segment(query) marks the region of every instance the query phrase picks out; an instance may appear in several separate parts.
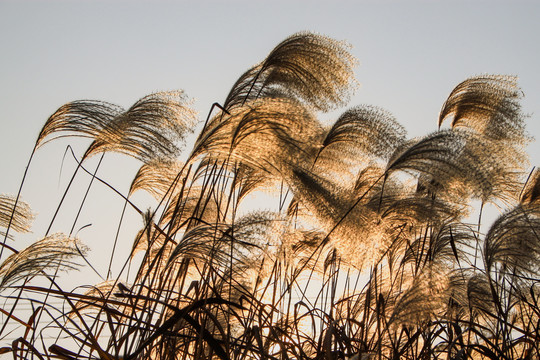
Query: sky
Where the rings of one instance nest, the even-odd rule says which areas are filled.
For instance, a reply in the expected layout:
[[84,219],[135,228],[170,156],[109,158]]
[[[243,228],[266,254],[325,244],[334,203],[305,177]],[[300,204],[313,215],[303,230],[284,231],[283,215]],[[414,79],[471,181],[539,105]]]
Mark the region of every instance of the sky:
[[[438,112],[453,87],[468,77],[481,74],[516,74],[525,96],[522,102],[524,112],[530,115],[526,125],[530,134],[540,139],[540,21],[540,1],[396,1],[319,1],[245,1],[241,0],[219,1],[10,1],[0,0],[0,106],[2,169],[0,193],[15,194],[38,133],[49,115],[66,102],[82,99],[103,100],[127,107],[143,96],[161,90],[182,90],[192,99],[202,121],[213,103],[223,101],[235,80],[247,69],[264,58],[273,47],[288,36],[299,31],[312,31],[351,43],[351,53],[359,60],[356,77],[360,85],[348,106],[326,117],[336,117],[349,107],[362,104],[379,106],[391,112],[408,131],[409,137],[424,135],[437,129]],[[33,233],[29,236],[34,240],[43,235],[74,168],[74,161],[64,153],[68,144],[74,144],[81,155],[85,142],[61,140],[44,146],[38,152],[30,168],[22,196],[37,214]],[[92,249],[92,260],[102,261],[103,253],[109,251],[123,203],[109,191],[96,186],[78,224],[79,235]],[[121,156],[107,156],[99,173],[122,191],[126,191],[138,166],[134,161]],[[532,166],[540,164],[540,143],[535,141],[528,148]],[[62,218],[67,218],[82,198],[80,192],[69,199]],[[68,231],[65,224],[57,223],[52,231]]]

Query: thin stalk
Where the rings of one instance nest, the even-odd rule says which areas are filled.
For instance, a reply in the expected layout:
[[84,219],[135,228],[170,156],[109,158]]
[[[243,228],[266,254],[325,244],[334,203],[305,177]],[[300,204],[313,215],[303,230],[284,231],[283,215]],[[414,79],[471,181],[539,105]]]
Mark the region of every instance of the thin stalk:
[[[480,236],[476,236],[475,252],[474,257],[474,262],[473,267],[476,272],[477,266],[477,261],[479,246],[479,237]],[[482,201],[480,208],[479,213],[477,228],[477,233],[478,235],[480,234],[481,226],[482,213],[483,211],[484,202]]]
[[93,182],[104,157],[105,153],[102,153],[95,170],[91,177],[90,183],[89,183],[84,196],[72,225],[69,234],[71,236],[73,232],[79,217],[82,211],[82,209],[86,200],[90,190]]
[[3,253],[9,234],[11,227],[15,214],[16,208],[18,204],[22,190],[24,184],[34,155],[37,148],[37,143],[36,143],[30,155],[26,166],[23,175],[16,197],[10,216],[2,244],[3,245],[0,250],[0,259],[2,259]]

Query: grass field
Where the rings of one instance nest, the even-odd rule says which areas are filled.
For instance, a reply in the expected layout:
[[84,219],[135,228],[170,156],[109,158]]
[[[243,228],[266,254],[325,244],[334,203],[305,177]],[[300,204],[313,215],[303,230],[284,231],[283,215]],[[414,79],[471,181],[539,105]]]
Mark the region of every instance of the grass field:
[[[438,131],[410,140],[403,126],[386,110],[368,105],[348,107],[330,126],[319,120],[321,114],[345,107],[356,84],[352,71],[356,63],[345,44],[319,34],[297,33],[281,42],[258,64],[248,70],[235,82],[224,102],[214,104],[205,120],[199,121],[183,91],[153,93],[142,98],[127,110],[108,102],[83,100],[65,104],[49,117],[37,139],[32,156],[46,143],[68,137],[75,143],[85,137],[91,143],[82,154],[66,152],[79,162],[75,172],[91,177],[88,189],[98,183],[109,188],[110,197],[124,201],[125,207],[139,213],[143,226],[128,247],[128,256],[121,257],[114,250],[104,256],[122,267],[99,284],[82,283],[75,289],[61,287],[57,278],[85,266],[87,247],[70,231],[51,234],[21,250],[8,240],[31,230],[32,209],[15,194],[0,196],[0,224],[3,236],[0,258],[0,354],[17,359],[523,359],[540,359],[540,172],[530,166],[524,148],[531,140],[519,102],[523,95],[514,76],[480,75],[458,83],[441,108]],[[112,151],[136,159],[141,167],[125,193],[110,185],[97,168],[86,168],[87,161]],[[155,199],[152,208],[142,209],[133,195],[143,192]],[[482,215],[485,207],[501,208],[501,215],[486,225]],[[58,210],[66,206],[63,201],[50,207]],[[108,200],[84,197],[84,202]]]

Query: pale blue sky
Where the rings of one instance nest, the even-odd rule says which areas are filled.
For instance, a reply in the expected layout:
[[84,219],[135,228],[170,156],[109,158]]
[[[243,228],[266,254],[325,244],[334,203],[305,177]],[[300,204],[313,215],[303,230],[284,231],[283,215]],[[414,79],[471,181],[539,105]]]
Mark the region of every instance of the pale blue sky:
[[[531,134],[540,139],[540,20],[540,1],[238,1],[6,1],[0,0],[0,118],[3,133],[0,150],[3,155],[3,173],[0,179],[0,193],[15,193],[37,134],[48,116],[64,103],[79,99],[100,99],[128,107],[140,97],[159,90],[183,89],[189,96],[196,99],[195,106],[203,120],[212,102],[222,102],[237,77],[249,67],[264,58],[273,47],[287,36],[302,30],[314,31],[349,42],[360,63],[355,73],[361,85],[349,105],[368,104],[380,106],[394,114],[413,137],[436,130],[438,111],[452,88],[467,77],[484,73],[517,74],[525,96],[523,103],[524,111],[532,115],[527,124]],[[69,176],[73,162],[67,159],[61,174],[60,167],[67,142],[47,144],[35,159],[23,196],[39,214],[34,236],[41,236]],[[131,181],[135,164],[120,157],[108,160],[101,173],[125,190]],[[538,141],[529,147],[533,165],[540,164],[540,146]],[[85,229],[81,238],[90,237],[93,230]],[[98,223],[92,219],[83,219],[80,224]],[[94,197],[102,199],[111,195],[105,192]],[[107,220],[114,224],[117,219],[115,215]]]

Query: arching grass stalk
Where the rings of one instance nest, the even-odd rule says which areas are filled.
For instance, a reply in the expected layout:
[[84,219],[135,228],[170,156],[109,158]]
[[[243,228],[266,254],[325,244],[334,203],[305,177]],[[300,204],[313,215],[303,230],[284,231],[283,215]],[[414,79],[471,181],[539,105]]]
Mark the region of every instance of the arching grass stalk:
[[10,215],[8,224],[6,228],[5,234],[0,251],[0,261],[3,257],[3,253],[9,234],[15,214],[16,210],[23,187],[33,158],[37,147],[37,142],[30,155],[22,177],[16,197],[14,205]]

